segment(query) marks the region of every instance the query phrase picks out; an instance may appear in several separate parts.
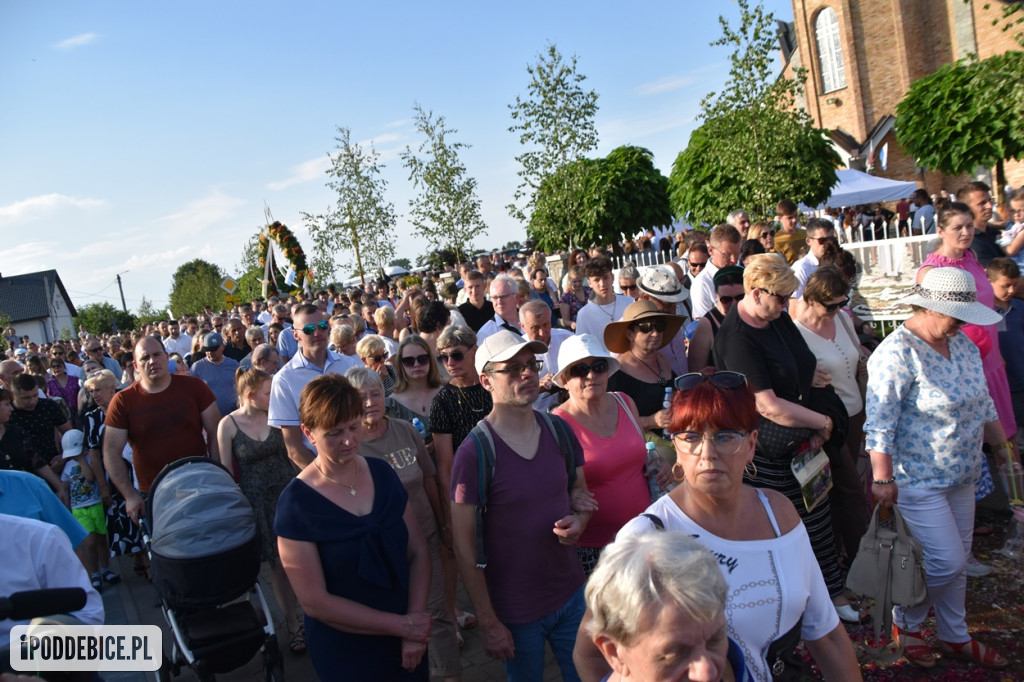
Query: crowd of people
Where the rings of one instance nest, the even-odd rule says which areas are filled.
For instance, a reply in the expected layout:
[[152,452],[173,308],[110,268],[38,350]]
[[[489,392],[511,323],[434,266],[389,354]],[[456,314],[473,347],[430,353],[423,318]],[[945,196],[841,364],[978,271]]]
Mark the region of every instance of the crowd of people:
[[[841,246],[843,223],[834,216],[803,221],[795,203],[780,200],[773,223],[753,223],[742,209],[705,233],[694,229],[656,243],[649,234],[626,252],[673,251],[665,265],[614,264],[604,249],[574,250],[563,259],[559,278],[543,254],[483,255],[436,280],[384,279],[359,287],[277,296],[220,311],[209,309],[116,335],[82,332],[70,341],[38,345],[7,330],[10,357],[0,362],[0,512],[58,524],[82,567],[73,580],[94,594],[120,579],[109,557],[133,554],[135,571],[144,576],[147,566],[137,525],[153,480],[165,465],[184,456],[208,455],[230,470],[251,503],[293,654],[308,652],[322,679],[460,679],[461,629],[480,627],[486,652],[503,663],[510,680],[542,680],[547,643],[565,680],[787,679],[806,665],[794,651],[802,640],[826,680],[860,680],[858,657],[843,625],[863,618],[843,583],[875,504],[898,504],[911,531],[924,546],[929,602],[895,609],[893,634],[910,664],[931,668],[936,660],[920,626],[933,607],[942,655],[999,669],[1007,660],[967,632],[965,606],[967,580],[992,570],[971,556],[975,506],[998,468],[1019,461],[1015,439],[1024,408],[1023,322],[1018,253],[1023,244],[1024,196],[1010,197],[1011,222],[996,222],[988,186],[971,182],[933,216],[937,242],[906,299],[914,314],[881,342],[850,307],[858,264]],[[811,458],[828,458],[831,490],[811,500],[794,471]],[[473,612],[456,604],[460,582]]]

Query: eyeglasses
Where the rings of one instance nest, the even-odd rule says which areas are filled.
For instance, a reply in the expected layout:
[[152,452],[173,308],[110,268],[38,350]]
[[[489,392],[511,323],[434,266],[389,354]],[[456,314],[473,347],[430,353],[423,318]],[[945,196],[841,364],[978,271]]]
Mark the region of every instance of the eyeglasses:
[[793,293],[782,295],[763,288],[758,288],[763,292],[778,299],[780,303],[784,303],[790,299]]
[[707,261],[703,262],[698,262],[688,261],[689,265],[692,269],[703,269],[706,265]]
[[513,296],[518,295],[515,293],[508,293],[504,294],[498,295],[491,294],[491,300],[492,302],[496,301],[500,301]]
[[102,352],[102,348],[100,347],[93,347],[89,348],[85,348],[86,352],[90,353],[97,352]]
[[368,356],[368,359],[372,360],[377,363],[382,362],[388,358],[388,353],[387,352],[374,356]]
[[772,230],[768,230],[761,233],[759,236],[760,239],[764,239],[770,237],[774,237],[776,231]]
[[667,327],[667,321],[663,318],[653,320],[638,322],[631,325],[633,329],[642,333],[647,334],[656,331],[663,334]]
[[807,239],[810,241],[816,241],[820,246],[831,240],[835,238],[832,237],[808,237]]
[[465,358],[465,353],[461,351],[452,351],[450,354],[438,353],[437,357],[440,362],[445,364],[462,362]]
[[732,371],[721,370],[711,374],[695,373],[690,373],[682,375],[675,380],[674,386],[677,391],[687,391],[692,390],[705,381],[712,383],[715,387],[730,389],[738,388],[746,383],[746,378],[744,374]]
[[429,354],[422,354],[414,356],[405,356],[400,359],[403,366],[410,369],[418,365],[425,366],[429,366]]
[[716,452],[722,455],[732,455],[739,451],[741,445],[748,434],[742,431],[730,430],[724,430],[709,434],[692,431],[673,432],[670,436],[679,453],[693,455],[700,451],[705,440],[711,442]]
[[842,301],[835,303],[828,304],[822,303],[821,304],[829,313],[834,312],[839,309],[846,306],[851,300],[849,296],[846,296]]
[[321,321],[304,325],[301,329],[304,334],[311,337],[317,330],[325,331],[329,329],[329,323],[326,319]]
[[520,377],[528,370],[535,372],[539,372],[543,366],[543,362],[535,359],[524,364],[516,364],[505,368],[495,369],[489,369],[484,373],[495,374],[507,374],[511,376]]
[[718,300],[725,304],[729,304],[740,301],[745,297],[745,293],[741,293],[733,296],[725,296],[719,295]]
[[589,375],[591,372],[596,375],[601,375],[607,373],[609,369],[609,364],[607,359],[598,359],[589,364],[581,363],[573,365],[568,369],[568,375],[572,378],[583,378]]
[[620,289],[624,292],[628,292],[637,290],[640,288],[636,285],[630,285],[620,284]]

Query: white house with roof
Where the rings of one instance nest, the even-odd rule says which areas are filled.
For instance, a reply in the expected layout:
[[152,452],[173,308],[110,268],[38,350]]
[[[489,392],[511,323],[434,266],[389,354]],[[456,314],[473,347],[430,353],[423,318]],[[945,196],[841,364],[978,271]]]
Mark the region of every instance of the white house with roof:
[[62,330],[66,329],[69,335],[74,335],[73,319],[77,314],[70,298],[55,269],[13,276],[0,276],[0,311],[9,318],[9,325],[15,329],[16,337],[27,336],[36,343],[45,343],[60,339]]

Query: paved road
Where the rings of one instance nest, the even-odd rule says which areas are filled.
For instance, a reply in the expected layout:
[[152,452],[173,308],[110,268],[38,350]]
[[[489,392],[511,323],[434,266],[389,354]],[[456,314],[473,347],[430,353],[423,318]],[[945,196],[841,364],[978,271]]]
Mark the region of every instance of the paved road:
[[[111,562],[124,579],[117,586],[106,586],[102,595],[107,615],[106,623],[111,625],[132,624],[158,625],[163,629],[165,649],[170,650],[171,632],[164,619],[155,590],[145,579],[134,574],[131,560],[121,557]],[[465,643],[462,648],[463,682],[495,682],[506,680],[501,664],[485,655],[478,628],[463,632]],[[308,656],[294,656],[287,650],[288,639],[282,616],[273,599],[268,567],[264,564],[260,579],[262,587],[275,616],[279,647],[283,653],[286,679],[298,681],[317,680],[316,675]],[[252,682],[262,679],[261,657],[257,654],[250,663],[230,673],[218,676],[218,680],[245,682]],[[107,682],[149,682],[157,679],[154,673],[109,673],[101,673]],[[549,650],[545,673],[545,682],[551,682],[562,679],[558,668]],[[191,672],[186,668],[178,679],[184,681],[195,680]],[[464,606],[469,607],[464,595],[460,595]]]

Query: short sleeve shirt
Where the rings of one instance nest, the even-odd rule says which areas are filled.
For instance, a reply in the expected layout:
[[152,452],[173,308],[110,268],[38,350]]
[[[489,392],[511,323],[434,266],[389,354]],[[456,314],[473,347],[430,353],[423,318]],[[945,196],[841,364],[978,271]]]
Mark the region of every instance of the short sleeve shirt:
[[9,423],[21,427],[27,435],[36,453],[45,463],[49,463],[59,453],[56,443],[54,429],[68,421],[63,413],[54,401],[40,398],[34,410],[30,411],[13,408]]

